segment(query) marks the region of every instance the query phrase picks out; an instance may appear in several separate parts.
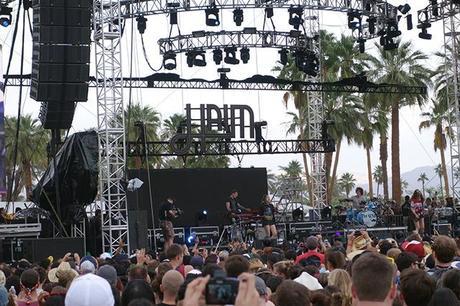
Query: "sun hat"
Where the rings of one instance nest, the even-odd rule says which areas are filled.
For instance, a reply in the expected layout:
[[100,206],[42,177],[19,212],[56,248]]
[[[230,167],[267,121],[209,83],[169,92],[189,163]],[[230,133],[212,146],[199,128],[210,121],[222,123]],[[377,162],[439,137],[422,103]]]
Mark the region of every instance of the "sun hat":
[[69,263],[64,261],[65,262],[61,262],[57,268],[55,268],[51,269],[48,273],[48,278],[50,282],[54,283],[58,283],[59,281],[59,273],[63,271],[67,271],[75,275],[76,276],[78,276],[78,272],[72,269]]

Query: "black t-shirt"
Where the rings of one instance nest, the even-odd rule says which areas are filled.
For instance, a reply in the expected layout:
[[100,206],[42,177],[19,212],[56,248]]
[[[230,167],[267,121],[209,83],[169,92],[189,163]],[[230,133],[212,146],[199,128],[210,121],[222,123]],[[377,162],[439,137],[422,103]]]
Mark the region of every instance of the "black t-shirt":
[[410,207],[410,203],[406,202],[402,205],[401,210],[402,208],[402,215],[408,217],[410,214],[411,209]]
[[168,211],[173,210],[175,205],[167,201],[164,201],[160,207],[159,212],[159,219],[162,221],[168,220],[166,221],[172,221],[173,217],[169,216]]
[[262,213],[264,220],[265,220],[269,221],[274,220],[274,215],[275,209],[273,204],[267,204],[269,205],[264,204],[262,208]]
[[230,204],[230,209],[232,213],[241,213],[241,209],[238,207],[238,203],[236,199],[231,197],[230,196],[227,200]]

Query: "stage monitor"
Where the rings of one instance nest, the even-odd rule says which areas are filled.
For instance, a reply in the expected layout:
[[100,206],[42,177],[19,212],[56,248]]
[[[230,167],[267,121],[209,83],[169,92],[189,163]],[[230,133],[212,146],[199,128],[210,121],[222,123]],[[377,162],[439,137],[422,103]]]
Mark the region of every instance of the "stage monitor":
[[[159,207],[168,195],[176,197],[176,206],[184,211],[183,215],[176,219],[173,226],[221,225],[229,223],[226,214],[225,203],[232,189],[237,189],[239,193],[239,202],[249,208],[255,208],[260,206],[262,196],[267,193],[267,172],[265,168],[225,168],[219,169],[206,168],[202,169],[150,169],[150,181],[155,227],[159,226],[158,213]],[[129,179],[137,177],[145,183],[138,191],[128,192],[128,210],[144,210],[148,212],[148,226],[152,229],[152,216],[150,207],[149,184],[146,170],[129,170]],[[207,213],[207,221],[198,220],[198,214],[205,209]]]

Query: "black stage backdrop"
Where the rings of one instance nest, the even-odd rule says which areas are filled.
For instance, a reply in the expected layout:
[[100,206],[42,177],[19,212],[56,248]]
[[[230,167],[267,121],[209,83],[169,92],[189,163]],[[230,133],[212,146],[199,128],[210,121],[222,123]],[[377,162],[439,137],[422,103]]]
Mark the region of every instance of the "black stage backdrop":
[[[196,213],[205,209],[208,213],[207,223],[199,225],[221,225],[229,223],[225,217],[225,202],[232,189],[238,189],[240,203],[249,208],[259,207],[262,196],[267,193],[267,173],[265,168],[226,168],[222,169],[207,168],[203,169],[150,169],[151,185],[155,223],[155,227],[158,227],[158,208],[167,195],[173,195],[176,199],[176,206],[184,211],[183,215],[174,222],[175,226],[197,226]],[[152,227],[147,174],[147,170],[129,170],[129,178],[137,177],[145,183],[137,192],[128,192],[128,210],[143,210],[148,212],[148,229]]]

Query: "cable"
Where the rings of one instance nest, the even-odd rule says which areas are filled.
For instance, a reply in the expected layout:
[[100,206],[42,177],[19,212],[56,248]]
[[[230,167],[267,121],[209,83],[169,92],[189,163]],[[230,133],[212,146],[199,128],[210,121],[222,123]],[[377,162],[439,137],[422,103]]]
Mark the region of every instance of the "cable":
[[[22,44],[21,51],[20,78],[21,82],[19,90],[18,105],[15,138],[14,142],[13,159],[13,163],[11,181],[8,187],[9,196],[7,200],[6,210],[8,211],[12,193],[13,183],[15,180],[17,160],[18,150],[19,134],[20,130],[21,114],[22,94],[23,90],[22,79],[24,64],[25,40],[25,10],[23,15],[23,19]],[[19,15],[15,22],[17,26],[19,22]],[[18,16],[20,11],[21,1],[18,10]],[[8,72],[10,68],[11,60],[8,65]],[[15,31],[14,40],[16,37],[17,31]]]
[[152,71],[156,72],[160,71],[163,67],[163,63],[162,63],[160,68],[158,69],[154,69],[150,63],[148,59],[145,47],[143,36],[143,34],[141,34],[141,40],[143,52],[144,57],[149,67]]
[[[125,127],[126,133],[126,138],[129,142],[129,136],[131,120],[131,114],[132,94],[132,86],[129,86],[128,105],[127,112],[128,116],[127,121],[127,127]],[[130,61],[130,78],[132,81],[133,71],[133,60],[134,56],[133,52],[134,40],[134,18],[131,18],[131,40]],[[131,7],[133,6],[134,2],[135,1],[131,0]],[[125,175],[127,179],[127,173],[125,170]]]

